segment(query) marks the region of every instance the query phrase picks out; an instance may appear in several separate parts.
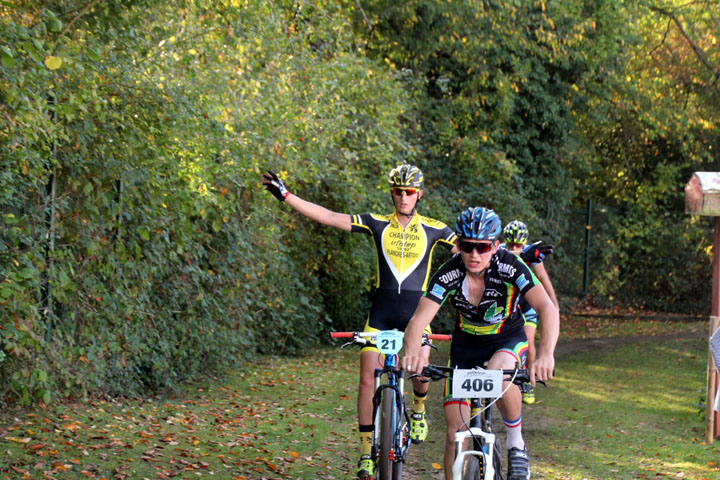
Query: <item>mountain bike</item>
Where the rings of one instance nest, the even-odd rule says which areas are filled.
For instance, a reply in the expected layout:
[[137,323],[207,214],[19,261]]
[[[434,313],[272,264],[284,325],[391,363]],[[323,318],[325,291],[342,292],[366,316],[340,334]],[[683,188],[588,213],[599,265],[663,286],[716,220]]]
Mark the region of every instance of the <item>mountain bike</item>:
[[[455,458],[452,469],[453,480],[505,480],[506,476],[503,467],[503,455],[501,443],[493,432],[492,421],[492,406],[506,392],[502,388],[503,381],[507,380],[521,387],[530,382],[528,370],[519,368],[499,370],[469,369],[457,369],[445,366],[427,365],[420,374],[411,375],[410,379],[415,376],[425,377],[431,381],[451,379],[454,398],[471,398],[471,415],[469,423],[460,428],[455,434]],[[470,449],[465,449],[465,443],[467,438],[471,439]]]
[[[404,390],[404,372],[398,368],[397,353],[402,349],[404,333],[396,330],[373,332],[331,332],[331,338],[352,338],[339,348],[344,348],[350,345],[365,346],[372,342],[384,357],[383,367],[375,370],[374,377],[373,415],[374,425],[371,456],[376,466],[376,478],[380,480],[400,480],[402,476],[402,469],[411,440],[409,436],[409,415],[405,407]],[[435,348],[428,340],[450,340],[452,336],[441,334],[423,334],[423,344]]]

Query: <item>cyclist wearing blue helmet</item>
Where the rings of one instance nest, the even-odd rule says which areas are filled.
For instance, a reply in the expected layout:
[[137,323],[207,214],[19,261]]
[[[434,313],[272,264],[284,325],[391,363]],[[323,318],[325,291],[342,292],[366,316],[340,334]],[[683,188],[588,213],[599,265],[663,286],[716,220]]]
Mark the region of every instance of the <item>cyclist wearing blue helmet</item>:
[[[456,225],[457,245],[460,251],[449,260],[433,275],[419,304],[406,329],[405,340],[405,355],[402,360],[403,368],[410,373],[420,372],[426,362],[421,351],[421,335],[448,298],[458,313],[451,345],[450,366],[467,369],[487,364],[488,369],[512,369],[517,364],[524,365],[528,347],[523,318],[518,307],[520,296],[524,295],[530,305],[541,317],[541,341],[536,360],[529,368],[532,383],[552,378],[554,366],[554,351],[559,333],[559,318],[557,309],[538,280],[527,265],[508,250],[499,248],[502,229],[500,218],[493,210],[479,207],[465,209],[458,217]],[[529,459],[521,431],[522,406],[521,391],[513,384],[504,381],[503,389],[508,389],[497,403],[506,427],[508,456],[508,480],[527,480],[530,476]],[[454,458],[454,434],[470,417],[470,406],[466,399],[452,398],[446,386],[445,413],[447,432],[444,460],[446,478],[451,480]]]

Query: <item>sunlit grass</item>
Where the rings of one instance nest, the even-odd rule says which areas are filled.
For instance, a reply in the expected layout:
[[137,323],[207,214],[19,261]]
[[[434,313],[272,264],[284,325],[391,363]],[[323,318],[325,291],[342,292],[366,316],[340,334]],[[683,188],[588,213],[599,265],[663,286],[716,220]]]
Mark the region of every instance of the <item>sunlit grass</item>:
[[[144,478],[313,479],[353,479],[358,453],[356,402],[359,351],[322,348],[302,358],[265,358],[229,373],[225,377],[190,386],[179,396],[141,400],[91,400],[29,411],[2,412],[0,416],[0,479],[46,478],[65,479],[88,478],[140,479]],[[598,480],[617,479],[663,479],[672,478],[720,480],[718,444],[704,445],[704,409],[696,405],[704,398],[707,338],[676,340],[660,339],[619,344],[611,340],[583,351],[557,357],[556,378],[537,390],[538,403],[523,408],[523,431],[531,454],[534,479]],[[445,431],[441,404],[442,384],[432,384],[428,404],[430,435],[424,445],[412,445],[405,470],[407,479],[436,480],[443,477],[440,468]],[[444,363],[449,346],[445,344],[431,357],[435,363]],[[661,334],[658,325],[651,325],[645,334]]]
[[709,326],[706,320],[689,321],[683,320],[655,319],[651,316],[625,317],[599,317],[583,316],[561,315],[561,341],[594,338],[603,338],[614,337],[618,338],[653,335],[665,335],[695,333],[703,334],[708,333]]
[[704,445],[704,409],[695,406],[704,395],[707,339],[652,341],[616,346],[574,354],[557,362],[557,375],[548,388],[538,390],[538,403],[524,409],[524,432],[534,458],[534,478],[601,479],[666,478],[720,479],[720,471],[714,463],[718,453],[717,444]]

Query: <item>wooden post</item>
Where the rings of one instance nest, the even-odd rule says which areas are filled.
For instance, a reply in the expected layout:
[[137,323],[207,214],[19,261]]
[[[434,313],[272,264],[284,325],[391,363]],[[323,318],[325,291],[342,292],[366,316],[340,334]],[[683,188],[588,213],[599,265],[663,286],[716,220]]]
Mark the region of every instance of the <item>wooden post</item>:
[[[712,298],[710,324],[710,336],[714,333],[720,324],[720,172],[694,172],[691,178],[685,186],[685,213],[715,217],[714,228],[712,274]],[[708,347],[709,356],[707,374],[706,423],[706,443],[711,444],[716,438],[720,438],[720,413],[714,410],[715,397],[720,383],[720,377],[711,352]]]
[[[710,352],[709,357],[707,371],[707,385],[706,408],[706,431],[705,442],[710,445],[718,436],[718,430],[720,427],[719,413],[714,411],[715,395],[718,388],[718,382],[719,378],[713,356]],[[710,335],[720,326],[720,317],[716,316],[710,316]]]
[[[714,410],[715,397],[718,386],[718,375],[716,366],[712,355],[708,347],[708,353],[709,357],[707,375],[706,418],[706,443],[711,444],[718,435],[718,430],[720,427],[720,416]],[[720,324],[720,217],[715,217],[714,228],[713,258],[712,269],[712,297],[709,335],[713,334]]]

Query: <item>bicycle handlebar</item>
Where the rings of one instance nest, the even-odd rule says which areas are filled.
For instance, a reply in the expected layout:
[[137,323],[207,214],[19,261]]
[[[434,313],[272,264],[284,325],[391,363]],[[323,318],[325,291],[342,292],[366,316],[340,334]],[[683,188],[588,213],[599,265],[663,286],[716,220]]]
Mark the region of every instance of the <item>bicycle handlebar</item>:
[[[413,374],[408,378],[419,377],[425,377],[432,381],[442,380],[443,379],[452,377],[452,372],[456,369],[452,367],[429,364],[423,367],[422,373]],[[501,369],[503,376],[513,376],[512,380],[515,384],[520,385],[530,382],[529,371],[525,368],[517,368],[513,369]],[[546,384],[542,380],[537,383]]]
[[[330,334],[331,338],[353,338],[358,337],[363,338],[376,336],[378,332],[331,332]],[[430,340],[437,340],[448,341],[453,337],[449,334],[424,334],[425,337]]]
[[[352,340],[339,347],[344,348],[351,345],[359,345],[364,346],[370,344],[370,338],[377,336],[379,332],[359,332],[356,331],[352,332],[331,332],[330,334],[331,338],[351,338]],[[451,340],[452,336],[448,334],[425,334],[424,332],[422,339],[422,345],[430,347],[437,350],[437,347],[430,343],[430,340]]]
[[331,332],[330,336],[332,337],[330,338],[350,338],[354,337],[355,333],[356,332]]

